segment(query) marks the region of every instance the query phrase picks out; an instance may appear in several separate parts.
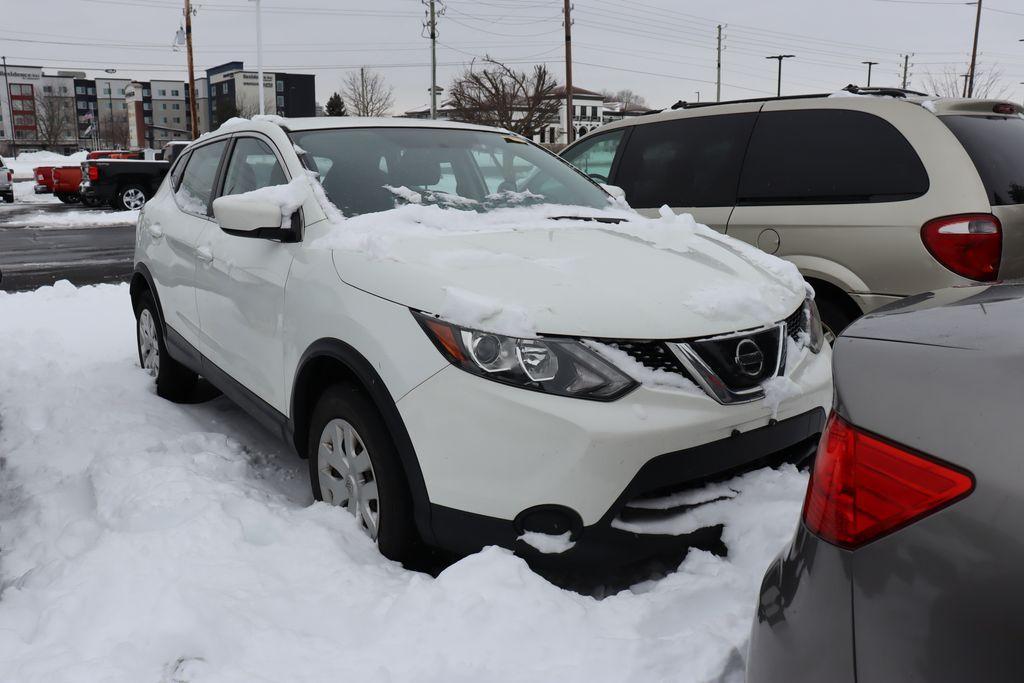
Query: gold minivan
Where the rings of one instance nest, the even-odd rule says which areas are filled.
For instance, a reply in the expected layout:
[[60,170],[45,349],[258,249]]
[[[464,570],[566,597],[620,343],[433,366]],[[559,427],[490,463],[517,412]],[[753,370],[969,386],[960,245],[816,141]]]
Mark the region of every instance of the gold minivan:
[[990,100],[933,98],[910,91],[877,89],[835,95],[788,97],[717,104],[678,104],[674,109],[605,125],[564,150],[560,155],[597,181],[622,188],[631,207],[653,215],[662,205],[796,264],[816,292],[817,303],[831,338],[861,314],[908,295],[959,284],[1024,276],[1024,108],[1015,103]]

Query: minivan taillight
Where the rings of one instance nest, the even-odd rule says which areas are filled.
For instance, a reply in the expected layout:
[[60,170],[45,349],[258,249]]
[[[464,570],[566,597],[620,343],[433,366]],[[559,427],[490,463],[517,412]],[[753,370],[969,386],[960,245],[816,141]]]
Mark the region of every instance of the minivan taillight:
[[973,490],[974,480],[970,473],[864,432],[833,413],[830,417],[819,445],[803,508],[803,522],[811,532],[830,543],[849,549],[854,549],[922,518],[966,496]]
[[90,165],[87,170],[88,177],[90,181],[95,181],[99,179],[99,171],[98,167]]
[[966,278],[978,281],[993,281],[998,278],[1002,241],[1001,224],[996,216],[989,214],[963,214],[934,219],[924,224],[921,231],[921,239],[932,256],[941,264],[953,272]]

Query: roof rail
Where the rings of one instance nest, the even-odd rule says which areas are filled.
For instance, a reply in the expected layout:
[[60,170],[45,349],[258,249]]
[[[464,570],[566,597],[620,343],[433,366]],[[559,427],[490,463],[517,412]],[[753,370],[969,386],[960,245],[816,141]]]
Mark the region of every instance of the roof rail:
[[905,98],[909,95],[916,96],[929,97],[927,93],[905,89],[890,87],[861,87],[853,84],[849,84],[842,90],[850,93],[860,95],[888,96],[899,98]]
[[814,93],[812,94],[794,95],[773,97],[769,96],[765,97],[731,100],[724,101],[688,102],[681,100],[670,106],[670,109],[688,109],[728,104],[734,104],[751,103],[781,100],[787,100],[811,98],[824,98],[830,95],[827,93]]

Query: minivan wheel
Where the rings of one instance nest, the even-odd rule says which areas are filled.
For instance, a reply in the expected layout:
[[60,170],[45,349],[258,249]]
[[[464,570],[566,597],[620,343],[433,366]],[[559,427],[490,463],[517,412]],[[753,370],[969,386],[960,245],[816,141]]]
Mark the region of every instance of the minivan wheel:
[[354,516],[362,531],[375,542],[383,555],[397,561],[407,559],[415,539],[410,498],[396,450],[386,426],[375,407],[365,395],[354,386],[347,384],[330,386],[323,394],[314,409],[310,423],[308,454],[311,484],[314,498],[345,509]]
[[173,401],[180,401],[185,399],[197,381],[197,375],[168,355],[154,301],[149,292],[143,292],[140,297],[137,313],[137,340],[140,366],[155,379],[158,396]]
[[142,208],[146,202],[146,196],[142,187],[132,184],[121,187],[118,191],[114,199],[115,208],[122,210],[137,210]]
[[822,296],[815,299],[820,314],[825,337],[831,347],[835,340],[842,332],[856,317],[849,314],[845,308],[831,298]]

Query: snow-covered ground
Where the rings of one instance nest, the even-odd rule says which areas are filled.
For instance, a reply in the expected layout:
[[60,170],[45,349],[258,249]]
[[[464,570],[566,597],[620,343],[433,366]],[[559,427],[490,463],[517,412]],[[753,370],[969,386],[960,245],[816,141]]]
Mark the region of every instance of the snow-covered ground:
[[[108,227],[122,225],[136,225],[140,211],[116,211],[105,208],[99,209],[85,207],[80,204],[67,205],[63,210],[55,211],[43,208],[48,205],[63,205],[53,194],[34,194],[34,181],[19,181],[14,184],[15,204],[0,204],[0,227],[18,227],[47,228],[57,229],[93,227]],[[25,213],[25,204],[34,206],[40,205],[39,210]]]
[[311,505],[305,465],[224,398],[197,405],[174,405],[156,397],[150,378],[139,369],[127,285],[76,288],[64,282],[27,293],[0,296],[0,515],[0,681],[206,683],[356,680],[365,682],[498,681],[741,681],[747,636],[762,572],[794,531],[807,478],[792,468],[754,472],[708,492],[706,498],[727,498],[702,508],[700,523],[724,522],[728,559],[693,550],[676,573],[600,600],[555,588],[508,551],[492,548],[456,563],[435,578],[411,572],[382,558],[346,514],[322,504]]
[[0,205],[0,209],[7,208],[14,208],[19,204],[61,204],[60,200],[52,194],[35,194],[34,191],[35,182],[32,180],[14,181],[13,186],[15,198],[15,205]]

